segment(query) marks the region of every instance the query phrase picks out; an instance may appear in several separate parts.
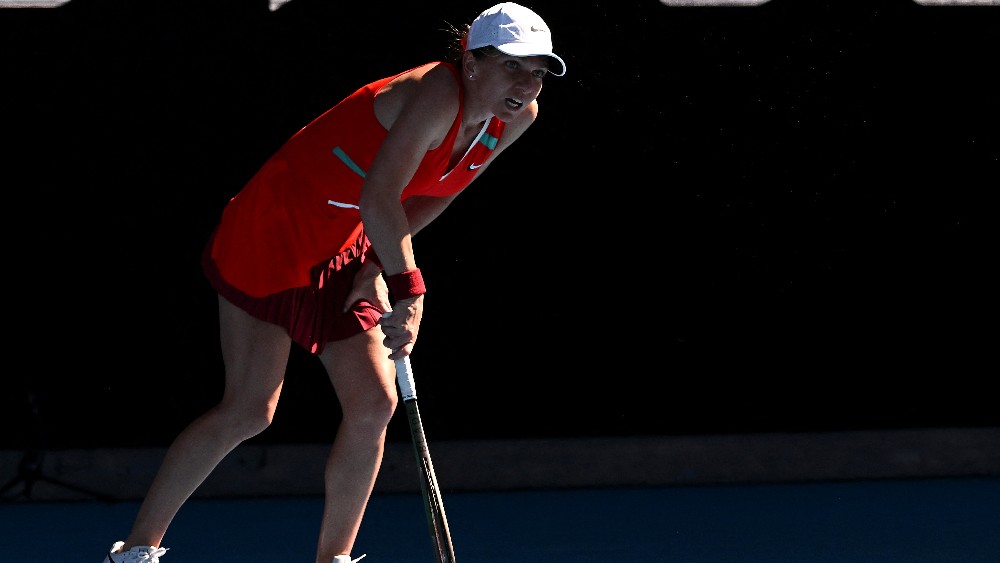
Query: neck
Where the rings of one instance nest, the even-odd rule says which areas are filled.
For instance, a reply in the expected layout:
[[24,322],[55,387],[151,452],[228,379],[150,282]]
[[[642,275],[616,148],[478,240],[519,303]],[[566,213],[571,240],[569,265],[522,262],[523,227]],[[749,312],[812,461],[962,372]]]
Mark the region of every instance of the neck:
[[462,75],[462,86],[464,90],[464,103],[462,120],[463,128],[480,127],[482,124],[493,116],[492,112],[482,106],[479,102],[476,96],[477,88],[474,80],[470,79],[467,75]]

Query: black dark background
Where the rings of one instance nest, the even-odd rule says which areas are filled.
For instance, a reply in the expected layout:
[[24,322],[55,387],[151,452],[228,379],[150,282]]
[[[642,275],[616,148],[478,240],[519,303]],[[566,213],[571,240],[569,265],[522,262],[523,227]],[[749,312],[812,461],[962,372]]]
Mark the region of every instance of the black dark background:
[[[429,439],[688,434],[999,425],[995,391],[996,253],[993,204],[1000,164],[996,78],[1000,6],[924,6],[907,0],[774,0],[757,7],[667,7],[653,0],[572,3],[536,0],[529,4],[549,22],[569,73],[546,81],[538,124],[415,242],[429,290],[420,341],[412,359]],[[214,295],[200,273],[199,253],[225,203],[288,136],[362,83],[444,56],[447,22],[466,23],[489,4],[448,1],[420,4],[295,0],[272,13],[264,0],[73,0],[58,9],[0,9],[7,353],[0,447],[21,447],[41,432],[52,447],[160,446],[220,396],[222,379]],[[274,425],[255,441],[312,442],[330,440],[340,414],[333,394],[315,359],[296,351]],[[407,439],[403,416],[390,427],[391,439]]]

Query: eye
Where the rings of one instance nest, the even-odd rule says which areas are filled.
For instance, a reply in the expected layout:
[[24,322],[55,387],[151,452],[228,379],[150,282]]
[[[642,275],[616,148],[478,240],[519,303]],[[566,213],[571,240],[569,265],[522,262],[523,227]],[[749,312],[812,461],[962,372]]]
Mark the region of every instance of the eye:
[[520,63],[516,60],[512,59],[508,59],[505,63],[506,68],[510,70],[516,70],[520,67]]
[[532,75],[536,78],[542,79],[543,78],[548,74],[548,70],[546,69],[537,69],[532,72]]

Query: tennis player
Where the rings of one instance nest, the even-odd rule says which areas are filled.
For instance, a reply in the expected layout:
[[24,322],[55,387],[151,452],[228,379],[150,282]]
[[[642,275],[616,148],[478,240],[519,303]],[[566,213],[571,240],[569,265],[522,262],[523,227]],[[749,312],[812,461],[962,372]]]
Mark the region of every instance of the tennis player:
[[447,60],[431,62],[364,85],[294,134],[227,204],[202,256],[205,274],[218,295],[225,387],[222,400],[180,432],[168,451],[125,540],[113,543],[104,563],[156,563],[167,551],[161,543],[175,514],[229,452],[270,425],[279,399],[291,346],[299,345],[318,357],[327,372],[343,413],[325,469],[325,503],[316,551],[316,563],[354,563],[351,554],[382,459],[386,429],[398,403],[393,360],[409,356],[418,338],[426,288],[413,251],[413,237],[443,212],[456,197],[532,125],[539,113],[537,97],[548,74],[565,75],[566,63],[553,52],[552,35],[542,18],[529,8],[506,1],[484,11],[468,25],[455,29]]

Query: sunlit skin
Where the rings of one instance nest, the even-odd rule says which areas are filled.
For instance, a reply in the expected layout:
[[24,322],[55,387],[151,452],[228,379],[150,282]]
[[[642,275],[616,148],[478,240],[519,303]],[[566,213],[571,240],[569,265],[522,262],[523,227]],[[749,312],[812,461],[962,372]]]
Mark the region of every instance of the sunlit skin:
[[[459,88],[449,70],[439,66],[424,65],[403,74],[385,87],[375,99],[375,114],[388,133],[373,163],[363,186],[359,204],[367,235],[377,250],[388,275],[417,268],[412,249],[412,237],[442,212],[458,194],[447,197],[417,197],[400,204],[401,192],[418,166],[424,152],[438,147],[447,135],[459,108]],[[539,114],[537,99],[548,71],[549,58],[544,56],[516,57],[506,55],[477,57],[467,50],[462,57],[460,72],[465,95],[462,110],[462,123],[450,160],[451,167],[460,160],[486,121],[495,115],[508,125],[491,156],[477,171],[477,179],[501,153],[526,131]],[[423,296],[396,301],[390,316],[381,325],[385,334],[384,345],[391,350],[390,358],[399,359],[410,354],[416,341],[423,309]],[[425,150],[417,153],[412,147],[421,147]]]
[[480,123],[494,115],[504,122],[510,123],[528,106],[533,103],[541,91],[544,77],[548,74],[548,57],[541,56],[527,57],[513,57],[505,55],[498,57],[487,57],[477,60],[468,52],[463,60],[464,80],[466,84],[467,95],[464,119],[466,123]]
[[[351,552],[382,460],[386,429],[398,403],[392,361],[410,355],[418,335],[423,309],[424,295],[389,302],[384,276],[418,269],[411,238],[438,217],[461,192],[446,197],[414,196],[402,201],[402,193],[427,153],[443,144],[461,110],[462,119],[447,170],[457,165],[489,119],[494,115],[507,125],[491,154],[475,171],[477,179],[538,117],[538,98],[550,62],[548,57],[476,56],[466,51],[457,64],[461,85],[449,68],[431,62],[403,73],[386,85],[374,98],[375,117],[387,132],[364,177],[358,204],[365,230],[385,269],[370,260],[362,263],[342,307],[346,310],[361,298],[391,312],[380,325],[346,339],[329,342],[319,358],[327,372],[343,412],[326,466],[324,511],[318,537],[315,563],[326,563]],[[222,459],[243,442],[270,426],[283,386],[291,339],[286,330],[258,319],[220,297],[219,305],[222,352],[225,363],[225,392],[221,402],[190,424],[171,446],[125,542],[125,550],[132,546],[159,546],[174,515]],[[530,171],[535,163],[513,160],[511,164]]]

